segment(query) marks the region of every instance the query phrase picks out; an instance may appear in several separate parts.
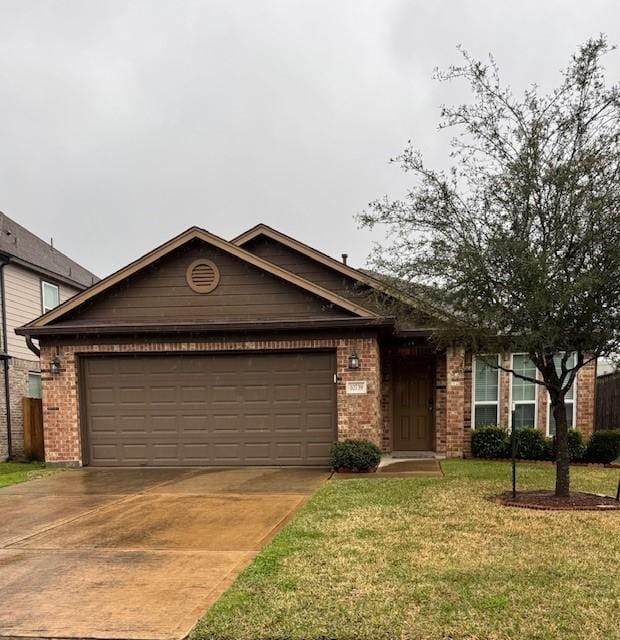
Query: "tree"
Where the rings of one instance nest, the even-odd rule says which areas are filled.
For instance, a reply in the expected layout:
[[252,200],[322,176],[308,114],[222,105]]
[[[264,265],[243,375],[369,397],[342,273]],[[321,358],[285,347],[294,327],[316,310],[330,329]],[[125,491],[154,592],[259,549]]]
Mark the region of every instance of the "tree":
[[470,104],[441,107],[440,129],[457,129],[457,136],[451,140],[450,169],[440,170],[428,167],[410,142],[401,156],[392,160],[416,178],[410,191],[400,200],[383,199],[372,202],[360,218],[362,226],[386,225],[388,242],[375,248],[371,260],[375,268],[387,274],[395,294],[415,295],[430,314],[444,310],[434,338],[441,346],[460,345],[476,353],[526,351],[541,374],[531,378],[500,366],[517,376],[540,385],[548,391],[557,429],[556,496],[569,496],[568,431],[565,400],[579,369],[598,356],[618,353],[620,333],[620,92],[618,84],[607,85],[601,59],[612,51],[603,35],[584,44],[572,58],[557,88],[544,96],[535,84],[518,97],[501,82],[498,68],[492,57],[486,65],[461,50],[465,63],[435,74],[440,81],[466,79],[474,96]]

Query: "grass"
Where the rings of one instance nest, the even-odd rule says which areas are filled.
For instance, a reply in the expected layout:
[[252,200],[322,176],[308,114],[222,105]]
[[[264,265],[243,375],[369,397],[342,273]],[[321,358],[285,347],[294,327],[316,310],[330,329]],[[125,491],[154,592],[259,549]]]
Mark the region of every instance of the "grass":
[[34,479],[60,471],[60,469],[46,469],[42,463],[30,462],[31,463],[9,462],[0,463],[0,488]]
[[[193,640],[301,639],[366,640],[431,640],[578,639],[620,638],[620,580],[617,572],[620,555],[620,513],[544,512],[500,507],[487,498],[509,487],[510,465],[502,462],[451,461],[444,462],[444,479],[359,479],[327,483],[244,572],[201,621],[192,636]],[[611,469],[573,468],[573,488],[614,495],[620,472]],[[520,488],[553,487],[553,466],[521,465],[519,471]]]

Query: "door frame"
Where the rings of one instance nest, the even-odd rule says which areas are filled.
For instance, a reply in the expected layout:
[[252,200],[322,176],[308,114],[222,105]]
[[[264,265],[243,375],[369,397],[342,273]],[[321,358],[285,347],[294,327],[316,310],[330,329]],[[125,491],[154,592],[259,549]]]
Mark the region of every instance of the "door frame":
[[395,352],[391,358],[392,382],[390,386],[391,430],[391,447],[393,451],[407,451],[395,447],[396,407],[396,381],[402,369],[402,362],[408,362],[423,361],[429,365],[431,392],[433,400],[433,408],[431,420],[429,439],[430,445],[429,449],[412,450],[410,451],[431,452],[436,452],[437,448],[437,403],[438,397],[436,385],[437,369],[437,357],[433,354],[408,355]]

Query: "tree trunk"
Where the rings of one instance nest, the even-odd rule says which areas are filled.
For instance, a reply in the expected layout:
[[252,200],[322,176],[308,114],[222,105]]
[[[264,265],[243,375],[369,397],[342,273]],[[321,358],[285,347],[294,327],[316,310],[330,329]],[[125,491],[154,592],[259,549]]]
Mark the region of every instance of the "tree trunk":
[[555,420],[556,428],[555,441],[556,439],[556,478],[555,495],[558,497],[569,497],[570,493],[570,463],[568,445],[568,428],[564,398],[564,395],[560,393],[555,397],[551,398],[553,415]]

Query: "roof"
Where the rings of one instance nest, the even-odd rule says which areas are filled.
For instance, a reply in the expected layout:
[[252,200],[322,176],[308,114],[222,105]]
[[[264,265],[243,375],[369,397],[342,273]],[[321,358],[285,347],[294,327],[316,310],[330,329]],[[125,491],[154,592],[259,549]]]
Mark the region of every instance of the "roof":
[[231,240],[232,243],[241,247],[257,237],[262,236],[266,236],[300,252],[308,257],[325,265],[347,276],[374,288],[383,289],[381,282],[370,274],[359,269],[354,268],[281,232],[263,223],[259,223],[250,229]]
[[419,309],[425,306],[420,304],[420,299],[409,294],[405,294],[401,289],[390,285],[390,279],[382,274],[364,269],[357,269],[335,259],[330,256],[283,233],[263,223],[259,223],[245,232],[235,237],[230,241],[238,246],[243,246],[260,236],[264,236],[281,243],[330,268],[392,298],[397,299],[402,303],[414,309]]
[[7,255],[12,261],[71,285],[83,289],[99,281],[98,277],[56,249],[49,243],[43,240],[0,211],[0,253]]
[[56,320],[153,263],[193,240],[199,239],[291,284],[295,285],[352,313],[357,317],[366,319],[379,318],[378,314],[357,304],[294,273],[290,272],[239,247],[201,228],[195,226],[190,228],[87,289],[45,314],[16,330],[19,335],[37,335],[40,328],[47,327]]

